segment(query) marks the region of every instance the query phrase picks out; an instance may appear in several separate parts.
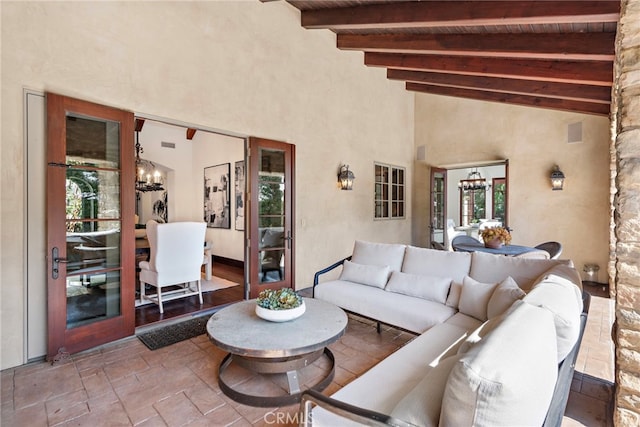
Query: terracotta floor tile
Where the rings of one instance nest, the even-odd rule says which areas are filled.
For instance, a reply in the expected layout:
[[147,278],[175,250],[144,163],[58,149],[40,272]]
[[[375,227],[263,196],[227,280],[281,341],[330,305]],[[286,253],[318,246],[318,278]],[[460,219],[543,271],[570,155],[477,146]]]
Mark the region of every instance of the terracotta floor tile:
[[[280,408],[257,408],[235,402],[221,392],[218,383],[218,367],[226,353],[211,343],[205,334],[156,351],[150,351],[135,337],[75,355],[53,366],[47,363],[35,363],[2,371],[2,424],[13,427],[32,426],[102,426],[107,418],[111,425],[162,426],[169,425],[208,426],[297,426],[297,405]],[[612,399],[610,384],[613,373],[613,350],[610,333],[613,306],[610,300],[594,297],[587,330],[578,358],[568,408],[562,426],[611,426],[609,405]],[[350,315],[346,335],[330,346],[336,360],[335,377],[323,394],[330,395],[372,367],[385,357],[413,339],[415,335],[383,325],[381,334],[376,333],[376,322]],[[278,391],[286,394],[286,377],[264,380],[242,368],[232,366],[224,374],[230,376],[232,383],[256,394]],[[312,383],[325,374],[329,364],[324,356],[300,374],[300,384]]]

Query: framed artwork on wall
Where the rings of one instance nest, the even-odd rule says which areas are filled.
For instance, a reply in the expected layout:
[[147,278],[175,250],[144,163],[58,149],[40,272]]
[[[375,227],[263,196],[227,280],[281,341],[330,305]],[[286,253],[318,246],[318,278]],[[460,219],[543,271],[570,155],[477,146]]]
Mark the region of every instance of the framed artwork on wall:
[[230,163],[226,163],[218,165],[204,168],[204,220],[209,228],[219,228],[230,229]]
[[234,184],[235,198],[235,229],[241,231],[245,229],[245,219],[244,215],[245,197],[245,160],[235,162],[235,180]]

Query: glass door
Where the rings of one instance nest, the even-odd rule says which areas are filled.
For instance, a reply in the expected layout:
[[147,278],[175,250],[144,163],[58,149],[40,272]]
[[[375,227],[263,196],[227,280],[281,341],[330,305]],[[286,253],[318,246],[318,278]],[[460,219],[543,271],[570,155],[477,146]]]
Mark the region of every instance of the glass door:
[[134,196],[133,117],[131,113],[53,94],[47,94],[47,162],[48,312],[48,359],[53,360],[61,354],[73,353],[134,334],[134,279],[133,204]]
[[446,247],[445,225],[446,211],[446,170],[433,167],[431,168],[430,201],[430,241],[439,243]]
[[262,289],[279,289],[283,287],[293,287],[293,255],[294,251],[293,218],[293,196],[294,146],[288,143],[257,138],[250,138],[250,199],[249,220],[251,225],[250,238],[250,264],[249,281],[251,298],[256,298]]

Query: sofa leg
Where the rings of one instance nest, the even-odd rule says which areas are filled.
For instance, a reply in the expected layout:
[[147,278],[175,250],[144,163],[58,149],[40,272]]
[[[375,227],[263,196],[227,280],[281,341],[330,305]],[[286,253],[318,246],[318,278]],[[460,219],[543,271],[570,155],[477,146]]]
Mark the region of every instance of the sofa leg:
[[380,334],[381,332],[381,324],[378,320],[377,325],[377,333]]

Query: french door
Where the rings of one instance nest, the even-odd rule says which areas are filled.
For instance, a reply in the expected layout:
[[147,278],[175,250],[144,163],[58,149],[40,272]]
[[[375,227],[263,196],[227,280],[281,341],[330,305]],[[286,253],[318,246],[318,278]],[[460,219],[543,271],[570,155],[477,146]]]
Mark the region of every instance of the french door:
[[430,241],[439,243],[446,246],[445,225],[446,227],[446,203],[447,175],[445,169],[431,167],[430,192]]
[[268,289],[279,289],[283,287],[294,287],[293,279],[294,273],[294,249],[295,243],[293,226],[294,222],[294,172],[295,146],[283,142],[252,137],[249,140],[250,167],[249,212],[250,233],[249,238],[249,298],[256,298],[261,290]]
[[47,356],[49,360],[66,353],[73,353],[134,334],[135,328],[134,295],[134,196],[133,113],[50,93],[47,93],[47,259],[48,333]]

